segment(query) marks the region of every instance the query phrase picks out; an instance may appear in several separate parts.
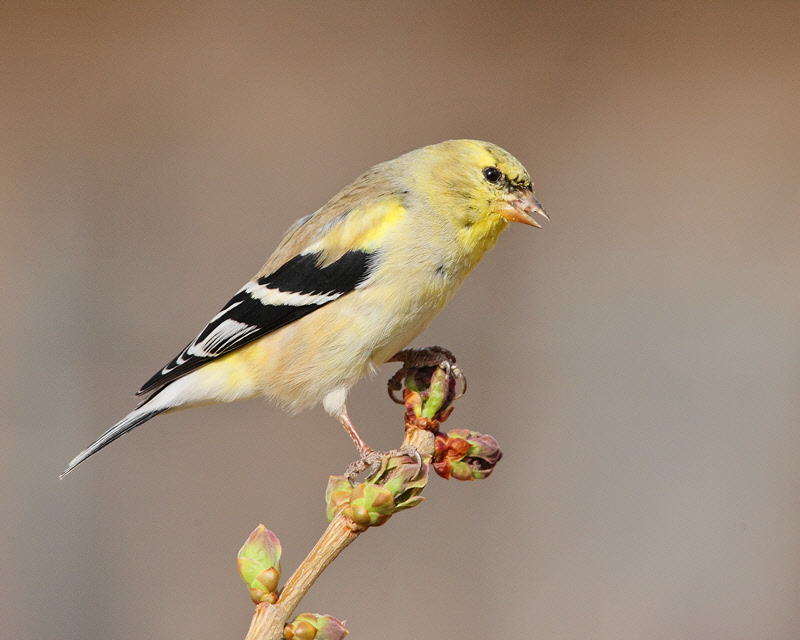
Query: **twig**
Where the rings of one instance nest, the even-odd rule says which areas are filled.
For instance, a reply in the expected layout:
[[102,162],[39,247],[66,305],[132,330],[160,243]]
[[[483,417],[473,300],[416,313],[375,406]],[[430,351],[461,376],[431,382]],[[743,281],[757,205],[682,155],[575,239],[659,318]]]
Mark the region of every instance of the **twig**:
[[[340,513],[333,519],[319,540],[285,585],[275,604],[263,603],[257,605],[245,640],[282,640],[283,630],[299,603],[322,572],[338,555],[367,528]],[[434,453],[434,435],[431,431],[411,427],[406,430],[403,445],[416,448],[422,460],[422,464],[429,464]]]

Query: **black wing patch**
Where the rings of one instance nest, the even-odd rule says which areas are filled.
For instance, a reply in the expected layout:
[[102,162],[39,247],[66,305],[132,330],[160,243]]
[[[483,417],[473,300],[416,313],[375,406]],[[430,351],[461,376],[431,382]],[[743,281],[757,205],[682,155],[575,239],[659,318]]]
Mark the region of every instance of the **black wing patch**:
[[361,251],[350,251],[328,266],[318,266],[319,253],[305,254],[294,257],[272,273],[249,283],[239,291],[182,352],[142,386],[137,395],[159,390],[171,382],[215,359],[307,315],[358,287],[367,279],[371,271],[373,254]]

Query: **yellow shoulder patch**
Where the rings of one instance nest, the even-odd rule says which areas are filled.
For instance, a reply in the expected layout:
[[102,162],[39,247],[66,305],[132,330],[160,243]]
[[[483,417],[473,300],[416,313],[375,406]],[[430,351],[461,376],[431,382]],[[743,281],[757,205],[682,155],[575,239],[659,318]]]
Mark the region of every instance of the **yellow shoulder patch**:
[[380,247],[388,232],[398,224],[407,213],[399,195],[390,195],[376,200],[370,204],[355,208],[346,214],[329,229],[321,239],[307,248],[303,253],[312,253],[321,252],[322,256],[321,266],[327,266],[349,251],[354,250],[373,252]]

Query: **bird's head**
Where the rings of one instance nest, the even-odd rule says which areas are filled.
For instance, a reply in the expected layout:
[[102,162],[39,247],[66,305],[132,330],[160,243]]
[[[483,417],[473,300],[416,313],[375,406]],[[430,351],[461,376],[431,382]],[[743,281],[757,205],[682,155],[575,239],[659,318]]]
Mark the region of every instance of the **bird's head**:
[[532,214],[538,214],[547,219],[547,215],[534,195],[530,175],[523,165],[509,153],[494,144],[473,140],[451,140],[423,148],[408,154],[414,182],[433,208],[455,227],[458,236],[465,243],[478,245],[485,250],[492,246],[509,221],[519,222],[536,227],[540,227]]

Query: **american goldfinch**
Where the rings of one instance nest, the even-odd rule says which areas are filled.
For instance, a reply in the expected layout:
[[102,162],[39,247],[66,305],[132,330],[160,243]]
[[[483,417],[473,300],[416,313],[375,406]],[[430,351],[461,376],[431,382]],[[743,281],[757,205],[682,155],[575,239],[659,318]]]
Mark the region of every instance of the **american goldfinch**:
[[494,144],[472,140],[452,140],[418,149],[371,168],[314,213],[296,221],[262,269],[234,296],[187,347],[145,383],[136,395],[151,395],[70,462],[62,477],[106,445],[157,415],[183,408],[264,396],[294,412],[320,403],[347,428],[363,456],[370,451],[351,424],[344,401],[351,386],[405,347],[434,319],[511,220],[539,227],[532,214],[547,216],[534,196],[530,175],[518,160]]

